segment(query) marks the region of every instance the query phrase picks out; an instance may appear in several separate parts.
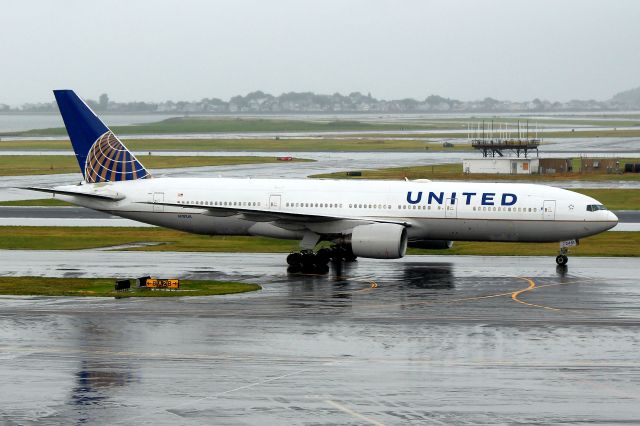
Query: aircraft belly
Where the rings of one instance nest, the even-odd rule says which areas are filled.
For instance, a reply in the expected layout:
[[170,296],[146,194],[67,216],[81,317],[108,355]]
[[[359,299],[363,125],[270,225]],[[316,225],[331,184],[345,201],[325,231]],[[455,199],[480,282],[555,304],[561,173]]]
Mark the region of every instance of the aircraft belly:
[[554,242],[586,237],[602,231],[601,227],[588,222],[572,221],[525,221],[491,220],[439,219],[425,219],[420,221],[420,225],[409,229],[409,238],[417,238],[439,240],[480,241],[513,242]]

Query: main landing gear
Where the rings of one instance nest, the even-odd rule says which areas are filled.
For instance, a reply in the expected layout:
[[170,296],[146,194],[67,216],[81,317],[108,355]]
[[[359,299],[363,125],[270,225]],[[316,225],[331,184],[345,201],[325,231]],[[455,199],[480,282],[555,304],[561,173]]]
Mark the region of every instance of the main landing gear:
[[330,261],[339,262],[352,262],[357,259],[349,247],[335,246],[334,247],[321,249],[316,252],[312,250],[303,250],[299,252],[290,253],[287,257],[287,262],[290,272],[319,273],[324,273],[328,272],[328,265]]

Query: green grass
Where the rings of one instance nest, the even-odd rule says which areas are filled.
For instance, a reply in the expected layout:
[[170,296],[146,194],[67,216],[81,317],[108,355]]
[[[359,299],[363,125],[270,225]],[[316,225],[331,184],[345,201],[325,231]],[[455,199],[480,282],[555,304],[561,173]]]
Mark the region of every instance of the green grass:
[[[559,247],[557,243],[509,243],[487,242],[455,242],[451,250],[433,250],[409,249],[408,254],[451,255],[474,255],[497,256],[556,256]],[[582,239],[578,247],[570,249],[570,256],[632,257],[640,257],[640,232],[606,232],[588,238]]]
[[206,236],[186,233],[163,228],[95,227],[30,227],[6,226],[0,228],[0,249],[63,250],[86,249],[140,243],[159,243],[160,245],[141,248],[136,250],[155,251],[199,251],[222,252],[290,252],[298,247],[298,241],[281,240],[269,238],[255,237]]
[[[74,156],[51,155],[35,156],[19,156],[9,155],[0,157],[0,176],[15,176],[72,173],[79,173],[80,169]],[[272,163],[280,162],[274,157],[236,156],[141,156],[137,158],[149,169],[180,168],[210,166],[236,165],[243,164]],[[309,160],[295,159],[294,161],[313,161]]]
[[[244,151],[271,152],[313,152],[336,151],[385,151],[422,152],[428,149],[433,152],[459,150],[471,151],[470,145],[458,143],[452,148],[443,148],[442,143],[408,139],[400,140],[392,140],[365,138],[354,139],[342,138],[302,139],[277,139],[273,138],[263,139],[130,139],[124,141],[127,147],[134,151],[211,151],[240,152]],[[71,150],[70,141],[21,140],[19,141],[0,141],[0,150]]]
[[640,210],[640,189],[617,189],[604,188],[600,189],[570,189],[573,191],[578,192],[596,199],[605,205],[609,210]]
[[[318,132],[341,131],[358,131],[437,130],[466,129],[467,122],[474,124],[483,121],[477,118],[471,117],[439,119],[427,119],[404,122],[385,123],[379,122],[368,122],[352,120],[336,120],[332,121],[320,120],[315,121],[305,120],[289,120],[266,118],[233,118],[208,116],[198,117],[175,117],[157,122],[135,125],[115,126],[111,129],[117,134],[149,134],[247,132]],[[634,120],[629,121],[612,118],[548,118],[528,119],[530,126],[540,125],[613,127],[627,129],[640,126],[640,120],[635,120],[635,116],[628,116]],[[65,128],[48,128],[46,129],[36,129],[10,134],[24,136],[47,136],[66,135]],[[513,125],[519,120],[522,126],[526,126],[527,118],[501,117],[495,117],[484,120],[486,126],[490,126],[491,120],[495,123],[509,123]]]
[[[190,133],[223,133],[227,132],[238,133],[264,132],[277,134],[279,132],[299,132],[372,131],[459,130],[454,134],[443,133],[423,134],[422,137],[443,138],[467,138],[467,123],[474,125],[484,120],[472,116],[459,118],[433,119],[425,119],[391,123],[348,120],[288,120],[268,118],[234,118],[210,116],[200,117],[175,117],[157,122],[136,125],[116,126],[111,129],[119,135]],[[536,123],[542,126],[558,126],[569,127],[576,126],[575,131],[562,131],[545,133],[544,138],[573,137],[640,137],[640,119],[634,115],[622,115],[618,117],[568,117],[528,119],[524,117],[503,117],[497,116],[484,119],[485,125],[490,126],[492,121],[496,123],[510,123],[513,127],[518,120],[524,127],[529,120],[531,132]],[[66,136],[66,130],[61,127],[5,133],[0,136]],[[612,127],[616,130],[592,130],[578,126]],[[628,118],[632,120],[623,120],[619,118]]]
[[44,199],[16,200],[10,201],[1,201],[0,206],[9,206],[32,207],[30,206],[39,207],[54,207],[73,206],[73,204],[54,198],[46,198]]
[[[516,117],[496,116],[484,119],[473,117],[466,117],[445,119],[449,122],[464,125],[466,130],[467,123],[471,123],[473,129],[477,129],[478,124],[482,127],[483,119],[485,124],[485,129],[489,129],[492,121],[497,129],[503,123],[509,123],[511,132],[516,134],[517,123],[519,122],[522,130],[526,132],[527,121],[529,124],[529,130],[530,134],[535,132],[536,123],[539,127],[560,126],[564,127],[579,126],[610,127],[618,128],[631,127],[640,127],[640,118],[636,115],[622,115],[618,116],[604,116],[598,117],[594,116],[576,117],[557,117],[553,118],[543,117],[538,118]],[[438,120],[435,122],[443,122]]]
[[[627,138],[640,136],[640,128],[619,128],[615,130],[595,130],[587,128],[578,128],[574,131],[550,131],[537,135],[545,141],[557,138],[598,138],[602,137],[613,138]],[[414,133],[394,134],[392,138],[414,138],[437,139],[467,139],[469,135],[466,130],[452,133],[439,133],[435,132],[425,133]],[[388,137],[391,135],[382,133],[354,134],[349,135],[350,137],[367,138],[381,138]],[[542,147],[545,147],[543,142]]]
[[555,181],[640,181],[640,173],[611,174],[601,173],[583,173],[575,172],[537,175],[485,174],[464,174],[462,163],[452,163],[424,166],[403,167],[367,170],[362,170],[361,176],[347,176],[347,172],[341,172],[313,175],[312,178],[349,179],[373,179],[402,180],[406,178],[411,180],[420,179],[445,180],[468,181],[515,181],[530,182]]
[[[298,242],[259,237],[213,237],[189,234],[160,228],[49,227],[6,227],[0,227],[0,249],[9,250],[17,250],[22,249],[37,250],[84,249],[135,243],[160,243],[160,245],[141,247],[131,250],[140,251],[218,252],[242,252],[287,253],[299,249]],[[452,250],[424,250],[410,249],[409,254],[472,255],[556,255],[558,244],[474,242],[456,242]],[[640,256],[640,232],[608,232],[584,239],[580,246],[571,250],[572,255],[583,256]]]
[[589,129],[580,130],[576,129],[575,131],[554,131],[542,134],[545,139],[562,138],[614,138],[618,137],[623,138],[636,137],[640,136],[640,129],[627,129],[605,130],[587,130]]
[[[322,132],[334,131],[407,130],[436,129],[444,126],[439,124],[371,123],[349,120],[323,121],[316,121],[240,118],[225,118],[205,116],[206,117],[176,117],[153,123],[110,127],[115,134],[159,134],[182,133],[211,133],[234,132],[308,132],[315,131]],[[49,136],[66,135],[66,130],[62,128],[45,128],[12,133],[13,135],[26,136]]]
[[457,144],[452,148],[444,148],[441,142],[427,142],[420,140],[396,140],[364,138],[360,139],[351,139],[347,138],[341,139],[326,138],[318,139],[273,139],[245,139],[175,140],[152,139],[140,140],[130,140],[126,142],[127,146],[136,151],[165,150],[227,151],[303,152],[378,151],[425,152],[425,150],[434,151],[467,150],[473,149],[467,144]]
[[162,291],[140,290],[133,288],[128,292],[118,292],[114,291],[115,280],[107,278],[61,278],[39,277],[0,277],[0,295],[27,295],[50,296],[68,296],[119,297],[165,297],[188,296],[207,296],[240,293],[259,290],[260,285],[235,282],[209,281],[195,281],[189,280],[181,281],[181,289],[176,291]]

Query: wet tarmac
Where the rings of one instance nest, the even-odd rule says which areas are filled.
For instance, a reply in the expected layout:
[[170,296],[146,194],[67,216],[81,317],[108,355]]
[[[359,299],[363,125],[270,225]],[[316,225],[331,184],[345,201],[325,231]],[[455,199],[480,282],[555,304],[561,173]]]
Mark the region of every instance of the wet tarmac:
[[0,408],[0,424],[234,424],[640,424],[640,335],[640,287],[636,284],[640,258],[571,258],[568,270],[556,270],[553,257],[410,257],[393,261],[360,260],[324,275],[288,274],[283,267],[284,255],[181,253],[144,253],[87,250],[81,251],[0,251],[0,275],[113,276],[153,274],[191,278],[236,279],[263,284],[263,291],[237,296],[145,300],[26,297],[0,297],[0,375],[5,390]]

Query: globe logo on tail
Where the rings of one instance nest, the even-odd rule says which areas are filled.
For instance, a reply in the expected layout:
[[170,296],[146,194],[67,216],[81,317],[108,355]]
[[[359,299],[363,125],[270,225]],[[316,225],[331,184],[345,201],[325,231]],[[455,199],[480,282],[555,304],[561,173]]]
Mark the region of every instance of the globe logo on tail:
[[85,180],[89,183],[94,183],[116,181],[123,181],[150,178],[151,176],[135,157],[110,130],[98,138],[94,143],[88,153],[85,165]]

